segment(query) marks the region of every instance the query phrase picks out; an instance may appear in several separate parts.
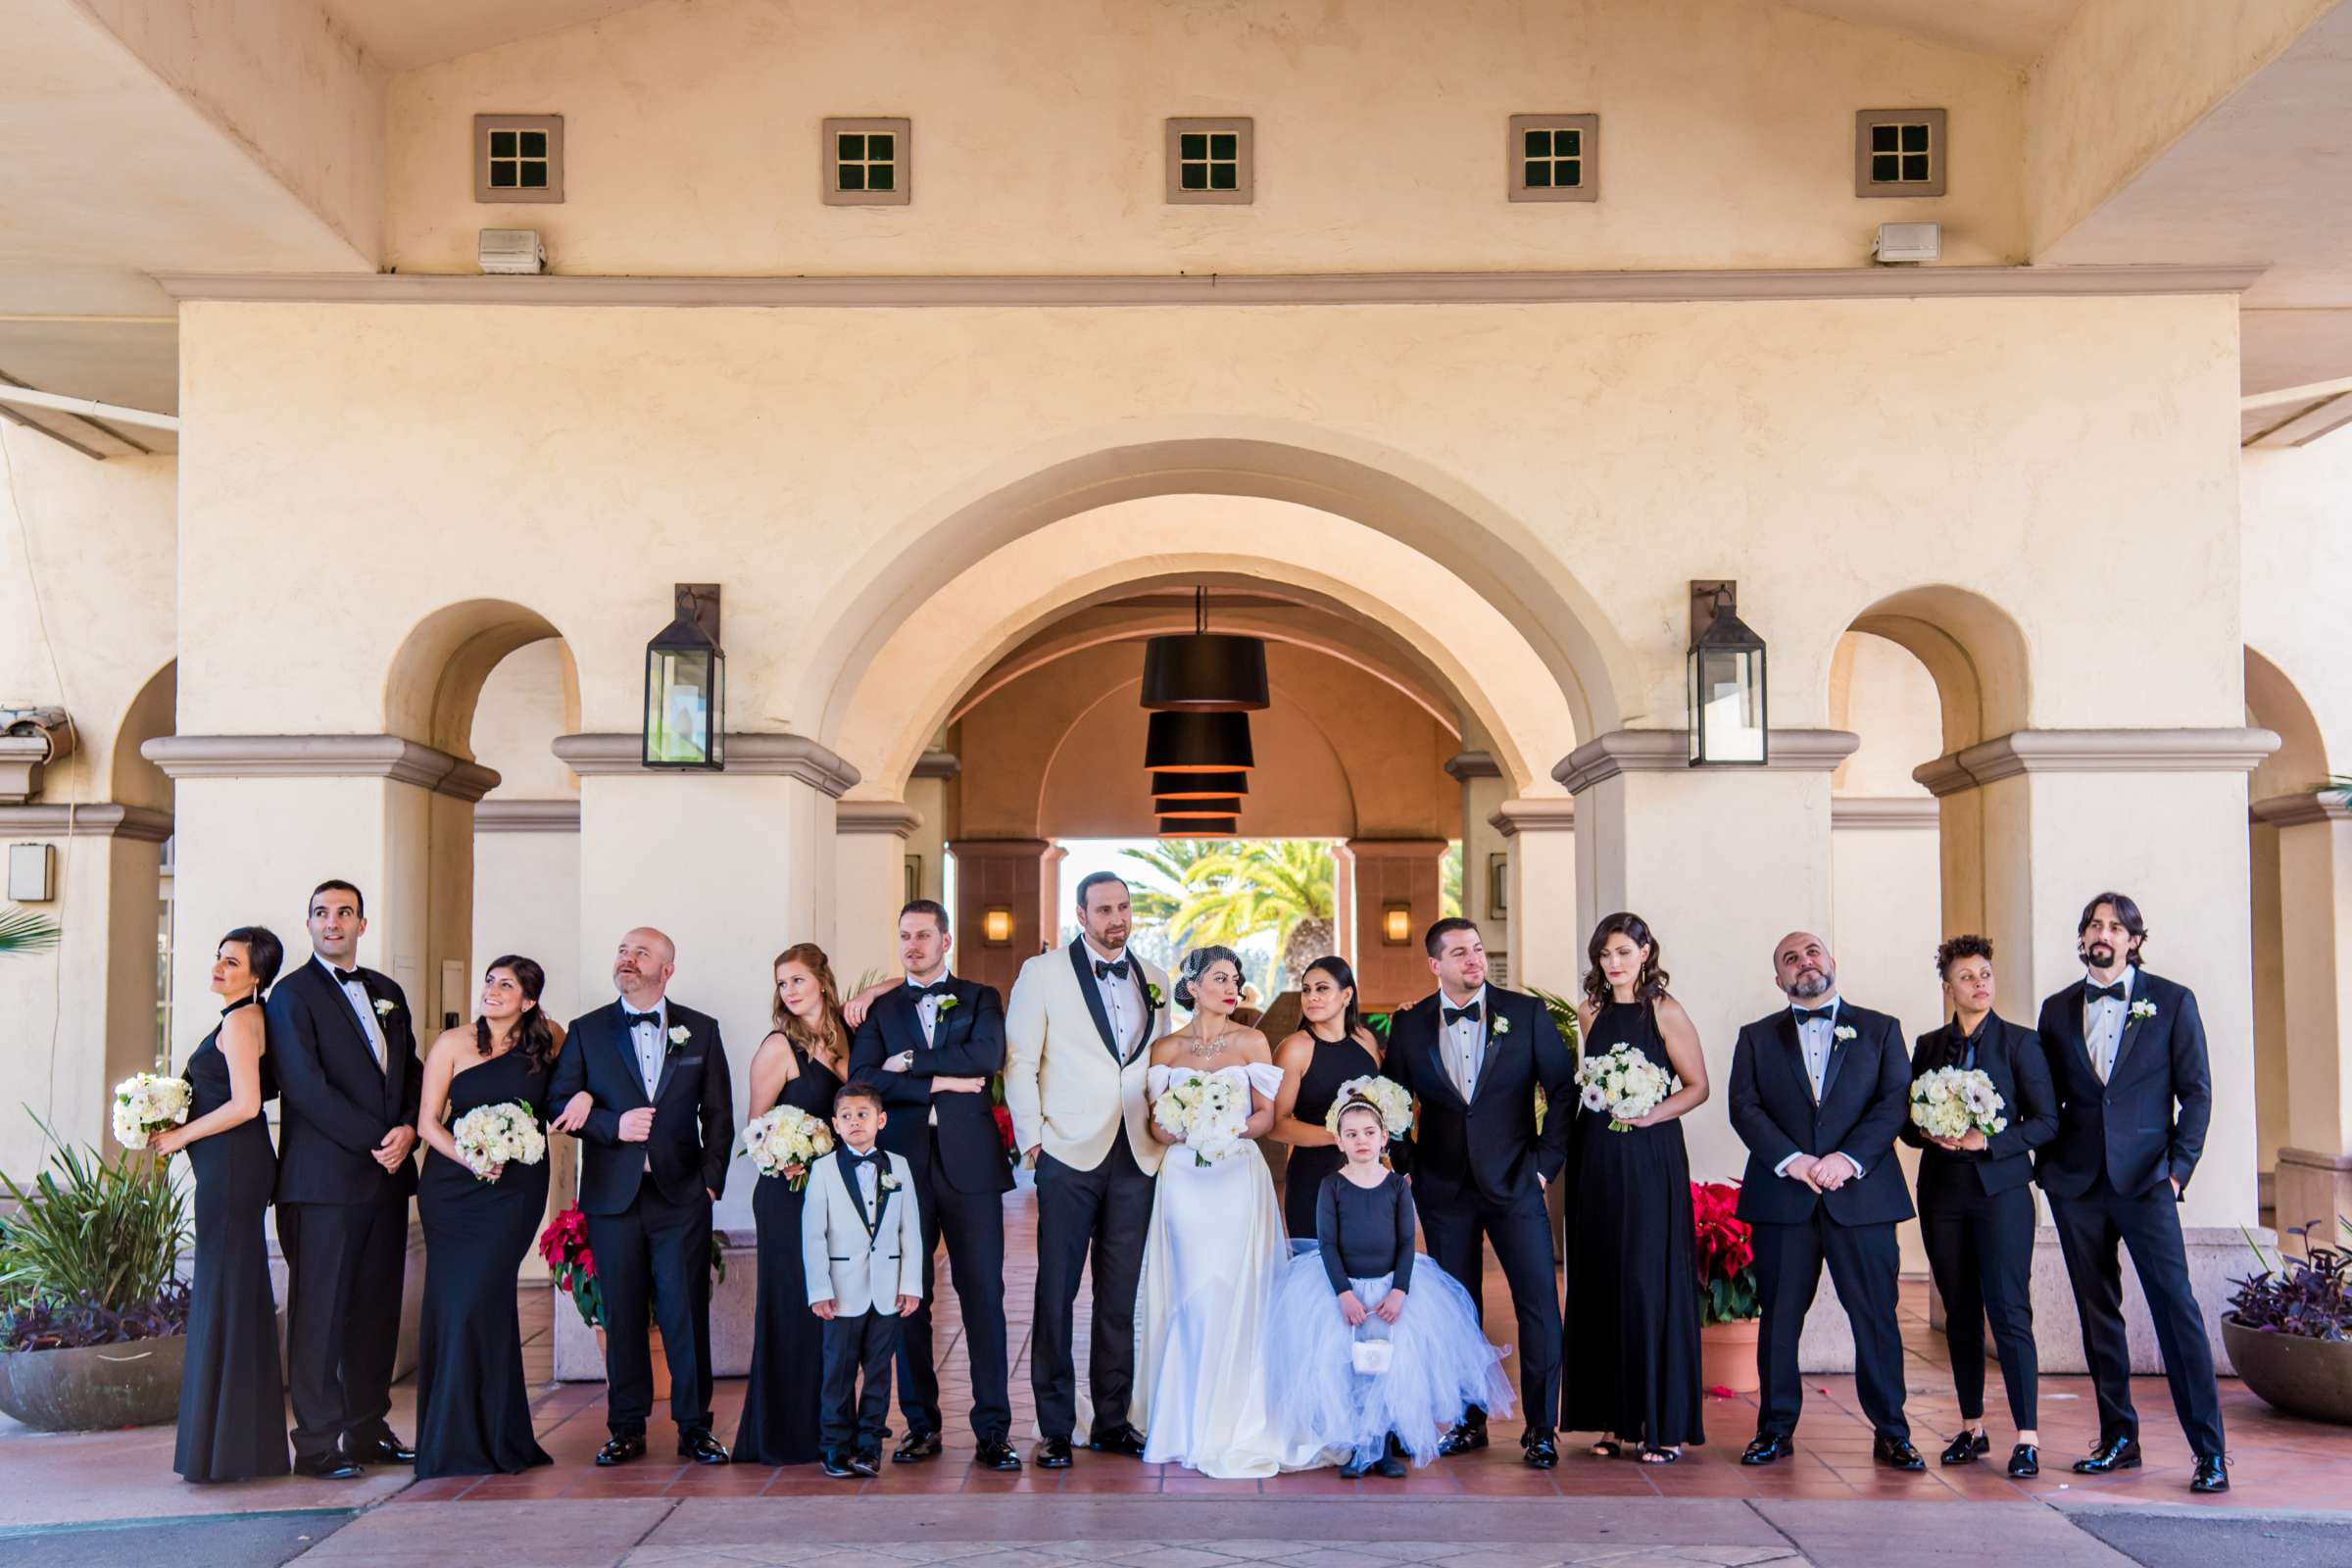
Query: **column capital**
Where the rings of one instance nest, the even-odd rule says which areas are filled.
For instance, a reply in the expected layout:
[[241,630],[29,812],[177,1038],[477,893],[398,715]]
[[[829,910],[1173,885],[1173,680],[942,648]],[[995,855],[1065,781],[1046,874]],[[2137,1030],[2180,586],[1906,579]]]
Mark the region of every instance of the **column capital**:
[[840,834],[889,834],[904,838],[922,825],[923,815],[901,803],[889,801],[841,802],[836,808],[836,831]]
[[2025,729],[2006,734],[1933,760],[1914,770],[1913,777],[1938,798],[2032,772],[2249,772],[2280,746],[2279,736],[2266,728],[2199,728]]
[[582,808],[576,798],[548,799],[508,799],[484,800],[476,805],[474,829],[477,834],[500,833],[579,833]]
[[160,843],[172,837],[174,816],[169,811],[106,802],[73,805],[52,803],[0,806],[0,836],[122,838],[141,842]]
[[2326,822],[2352,820],[2352,808],[2338,792],[2329,788],[2269,798],[2252,803],[2249,813],[2253,822],[2280,828]]
[[462,801],[476,802],[501,782],[501,775],[486,766],[395,735],[312,734],[304,735],[174,735],[148,740],[140,752],[170,778],[375,777],[416,786]]
[[1933,796],[1914,797],[1857,796],[1833,796],[1831,807],[1832,830],[1854,831],[1935,831],[1940,827],[1940,808]]
[[[1552,777],[1575,795],[1622,773],[1689,770],[1689,733],[1686,729],[1627,730],[1607,732],[1579,747],[1553,768]],[[1769,732],[1767,769],[1788,771],[1831,772],[1859,747],[1860,738],[1851,732],[1828,729],[1775,729]],[[1726,767],[1709,772],[1736,772],[1740,769]]]
[[[849,761],[817,742],[793,734],[728,732],[725,737],[725,773],[793,777],[837,800],[860,780],[860,772]],[[643,772],[643,737],[635,732],[575,734],[557,737],[550,749],[580,777]]]
[[912,778],[945,780],[956,777],[960,771],[960,760],[955,753],[942,750],[933,750],[922,752],[910,774]]
[[1448,759],[1443,765],[1446,772],[1458,781],[1466,782],[1473,779],[1501,778],[1501,767],[1492,754],[1483,750],[1465,750]]
[[1554,798],[1517,799],[1503,802],[1487,820],[1506,842],[1522,833],[1566,832],[1574,830],[1577,805],[1572,797]]

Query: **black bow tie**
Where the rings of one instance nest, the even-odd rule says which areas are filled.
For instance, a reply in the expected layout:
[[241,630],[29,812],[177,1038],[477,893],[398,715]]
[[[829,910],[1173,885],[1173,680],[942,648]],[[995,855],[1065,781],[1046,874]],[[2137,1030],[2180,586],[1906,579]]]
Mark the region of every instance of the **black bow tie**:
[[357,969],[346,969],[330,966],[330,971],[340,985],[361,984],[361,972]]
[[2120,981],[2103,986],[2086,985],[2085,1001],[2112,1000],[2123,1002],[2126,997],[2126,987],[2125,982]]
[[930,997],[943,997],[952,993],[954,984],[951,978],[943,978],[927,985],[923,985],[908,981],[906,989],[914,998]]
[[1121,980],[1128,978],[1130,970],[1130,960],[1122,958],[1117,960],[1096,960],[1094,966],[1098,978],[1111,978]]
[[1482,1016],[1482,1004],[1474,1001],[1459,1008],[1442,1006],[1443,1023],[1449,1028],[1465,1020],[1479,1022]]
[[879,1146],[862,1153],[844,1145],[842,1152],[847,1158],[857,1165],[871,1162],[879,1153]]
[[660,1028],[662,1014],[658,1011],[636,1012],[624,1008],[624,1026],[632,1030],[641,1023]]
[[1800,1007],[1792,1009],[1796,1020],[1799,1026],[1814,1021],[1827,1021],[1833,1019],[1837,1010],[1834,1004],[1832,1006],[1815,1009],[1808,1009]]

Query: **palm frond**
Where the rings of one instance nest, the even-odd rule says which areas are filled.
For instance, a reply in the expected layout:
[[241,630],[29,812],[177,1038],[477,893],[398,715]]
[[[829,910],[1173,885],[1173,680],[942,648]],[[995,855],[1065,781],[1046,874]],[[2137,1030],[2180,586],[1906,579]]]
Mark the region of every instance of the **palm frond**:
[[40,953],[55,948],[62,938],[62,928],[53,920],[35,911],[19,906],[0,911],[0,955]]

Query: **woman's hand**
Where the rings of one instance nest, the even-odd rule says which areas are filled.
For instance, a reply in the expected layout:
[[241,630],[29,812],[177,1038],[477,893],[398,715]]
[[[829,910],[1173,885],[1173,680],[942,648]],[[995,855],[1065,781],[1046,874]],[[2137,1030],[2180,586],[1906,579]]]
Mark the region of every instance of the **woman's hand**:
[[1403,1311],[1408,1297],[1405,1291],[1392,1288],[1373,1311],[1383,1322],[1393,1325],[1397,1322]]
[[183,1126],[168,1128],[151,1136],[147,1145],[159,1159],[166,1159],[182,1151],[190,1141]]
[[788,1163],[781,1168],[780,1174],[790,1181],[799,1181],[807,1172],[807,1166],[797,1161]]
[[1349,1290],[1341,1294],[1338,1298],[1338,1306],[1345,1322],[1351,1327],[1359,1326],[1365,1322],[1368,1315],[1367,1310],[1353,1291]]
[[1988,1141],[1981,1129],[1972,1127],[1952,1146],[1962,1152],[1980,1152],[1988,1148]]
[[575,1094],[567,1102],[563,1112],[550,1122],[551,1129],[567,1133],[577,1133],[584,1125],[594,1105],[593,1098],[586,1090]]
[[505,1167],[504,1162],[496,1162],[485,1172],[479,1173],[481,1181],[493,1184],[499,1181]]

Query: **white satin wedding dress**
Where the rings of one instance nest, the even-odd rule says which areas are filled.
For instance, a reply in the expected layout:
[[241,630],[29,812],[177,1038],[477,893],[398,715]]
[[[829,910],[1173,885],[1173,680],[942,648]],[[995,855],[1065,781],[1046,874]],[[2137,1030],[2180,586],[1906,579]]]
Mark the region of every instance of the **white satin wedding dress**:
[[[1269,1400],[1265,1355],[1270,1296],[1289,1255],[1286,1231],[1268,1169],[1255,1144],[1245,1139],[1231,1154],[1203,1166],[1182,1146],[1169,1149],[1160,1167],[1139,1287],[1137,1377],[1131,1420],[1147,1436],[1145,1462],[1176,1463],[1212,1477],[1260,1478],[1324,1462],[1319,1446],[1288,1449]],[[1222,1066],[1212,1076],[1233,1079],[1271,1099],[1282,1085],[1281,1069],[1262,1063]],[[1154,1102],[1181,1068],[1155,1064],[1147,1075],[1147,1095]]]

